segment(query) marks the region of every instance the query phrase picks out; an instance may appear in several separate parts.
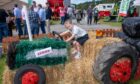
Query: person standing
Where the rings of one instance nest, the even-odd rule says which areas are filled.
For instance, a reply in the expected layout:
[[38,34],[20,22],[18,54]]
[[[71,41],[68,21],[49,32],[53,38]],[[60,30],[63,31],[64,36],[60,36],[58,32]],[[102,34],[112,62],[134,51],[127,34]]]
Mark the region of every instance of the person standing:
[[49,3],[46,3],[46,21],[47,33],[50,33],[50,22],[52,14],[52,11],[50,7],[49,8]]
[[0,43],[1,43],[4,36],[7,37],[8,35],[8,26],[6,22],[6,17],[7,19],[8,15],[4,9],[0,9]]
[[93,13],[92,8],[90,5],[87,11],[87,16],[88,14],[87,21],[88,19],[87,24],[90,24],[91,26],[92,22],[92,11]]
[[65,18],[65,12],[64,8],[61,7],[60,10],[60,12],[61,24],[64,24]]
[[27,28],[25,16],[25,11],[23,7],[21,13],[22,13],[22,17],[24,28],[24,37],[25,35],[25,38],[28,33],[27,32]]
[[17,4],[15,4],[14,12],[15,20],[15,24],[18,31],[19,39],[21,36],[22,34],[23,36],[23,33],[21,25],[21,16],[22,18],[21,14],[21,10],[19,9]]
[[45,34],[46,33],[45,26],[46,22],[45,24],[46,18],[46,14],[45,10],[40,3],[38,6],[39,10],[38,10],[40,21],[40,25],[42,33]]
[[72,19],[73,14],[73,10],[72,7],[68,6],[67,11],[67,12],[69,19]]
[[8,18],[8,22],[7,20],[8,26],[8,36],[13,36],[13,34],[12,30],[14,26],[14,15],[11,10],[6,11],[9,13],[7,13],[9,17]]
[[38,12],[38,8],[35,1],[33,1],[33,5],[31,6],[33,6],[33,10],[36,12]]
[[97,24],[98,20],[98,9],[96,7],[94,10],[94,23]]
[[77,23],[80,23],[81,19],[81,14],[79,9],[78,11],[77,9],[76,14]]
[[37,12],[35,12],[33,6],[31,6],[29,12],[29,19],[31,27],[31,31],[33,35],[34,38],[34,36],[39,34],[38,29],[39,31],[39,16]]

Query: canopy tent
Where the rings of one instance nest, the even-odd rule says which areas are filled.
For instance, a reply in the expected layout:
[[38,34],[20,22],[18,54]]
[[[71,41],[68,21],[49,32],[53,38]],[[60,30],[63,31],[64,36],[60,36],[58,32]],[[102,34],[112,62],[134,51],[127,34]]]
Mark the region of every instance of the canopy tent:
[[47,6],[44,4],[48,1],[46,0],[19,0],[21,1],[29,4],[30,6],[32,3],[32,1],[36,1],[37,4],[42,4],[42,6]]
[[140,0],[135,0],[134,2],[134,6],[140,6]]

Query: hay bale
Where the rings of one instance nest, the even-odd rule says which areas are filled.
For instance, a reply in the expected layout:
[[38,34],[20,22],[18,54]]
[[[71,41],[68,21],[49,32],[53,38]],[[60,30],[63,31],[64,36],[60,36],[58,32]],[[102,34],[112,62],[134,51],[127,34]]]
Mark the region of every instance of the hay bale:
[[2,79],[2,81],[3,79],[2,84],[13,84],[13,80],[15,72],[15,71],[10,70],[8,69],[10,68],[6,67],[5,68]]
[[[54,66],[48,66],[44,67],[44,69],[46,76],[46,84],[65,84],[61,82],[64,82],[62,81],[64,77],[64,65],[62,64]],[[2,79],[3,77],[3,81],[2,84],[13,84],[14,77],[16,72],[16,70],[10,70],[7,66],[4,71],[3,75]]]
[[19,41],[19,37],[17,36],[13,36],[15,37],[11,37],[3,38],[2,43],[2,47],[5,54],[7,51],[8,45],[13,42]]
[[[104,46],[114,42],[120,42],[121,40],[122,39],[114,38],[110,38],[96,39],[95,32],[91,31],[90,30],[89,35],[90,39],[85,43],[81,50],[82,54],[82,58],[78,60],[73,60],[66,63],[64,67],[64,65],[48,66],[44,67],[44,69],[46,74],[46,78],[47,84],[99,84],[99,82],[94,78],[93,73],[94,61],[99,52]],[[3,84],[12,84],[12,81],[14,77],[15,71],[12,71],[7,68],[6,67],[3,77]]]
[[122,41],[120,39],[116,38],[106,38],[98,40],[96,39],[89,39],[82,48],[82,58],[79,60],[73,61],[67,64],[65,68],[64,80],[64,84],[99,84],[99,82],[94,78],[93,73],[93,68],[91,68],[95,66],[93,66],[94,64],[94,60],[95,60],[97,55],[99,52],[103,47],[104,46],[114,42],[117,42]]

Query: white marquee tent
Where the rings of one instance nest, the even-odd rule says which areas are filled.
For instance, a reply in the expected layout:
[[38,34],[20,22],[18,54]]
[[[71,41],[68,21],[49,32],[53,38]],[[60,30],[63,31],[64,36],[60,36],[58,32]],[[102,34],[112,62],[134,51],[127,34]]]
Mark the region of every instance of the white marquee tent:
[[134,3],[134,7],[135,5],[139,14],[140,17],[140,0],[135,0]]

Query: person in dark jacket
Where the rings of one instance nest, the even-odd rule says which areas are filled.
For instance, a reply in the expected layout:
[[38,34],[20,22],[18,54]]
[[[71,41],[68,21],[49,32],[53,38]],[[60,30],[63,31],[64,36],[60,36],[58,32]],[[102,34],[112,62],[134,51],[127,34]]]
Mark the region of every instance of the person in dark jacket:
[[97,24],[98,20],[98,9],[96,7],[94,10],[94,23]]
[[92,8],[90,5],[87,11],[88,16],[87,21],[88,19],[87,24],[90,24],[91,26],[92,20],[92,11],[93,13]]
[[4,36],[6,36],[7,38],[8,34],[8,26],[6,22],[6,17],[7,19],[8,15],[4,9],[0,9],[0,43],[1,43]]
[[8,16],[9,14],[8,23],[8,35],[11,36],[13,35],[12,29],[14,28],[14,15],[11,10],[8,10]]
[[50,33],[50,22],[52,14],[52,11],[50,7],[49,8],[49,3],[46,3],[46,21],[47,33]]

